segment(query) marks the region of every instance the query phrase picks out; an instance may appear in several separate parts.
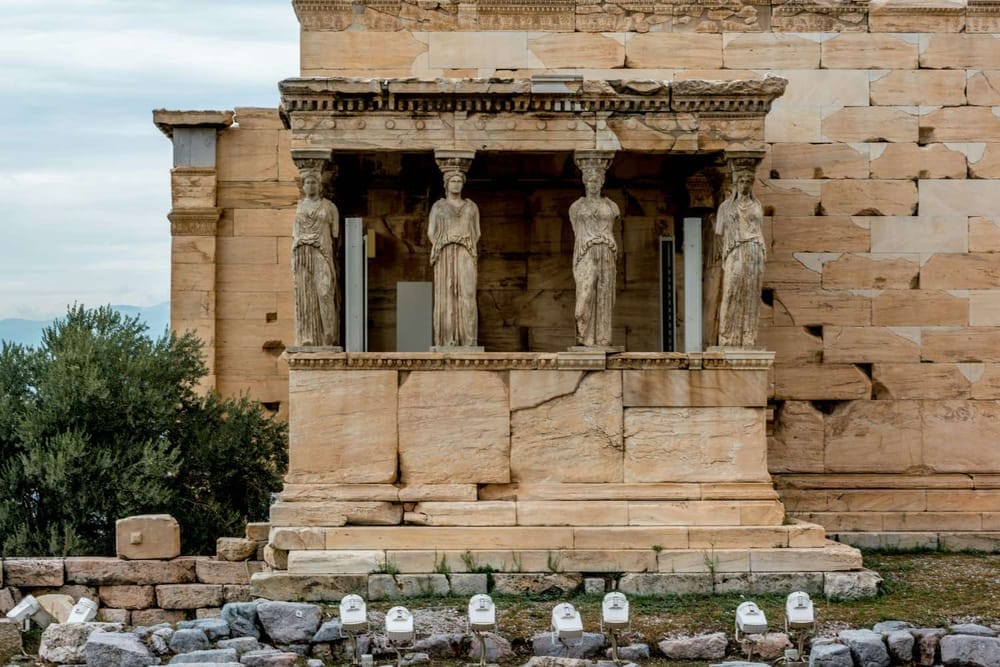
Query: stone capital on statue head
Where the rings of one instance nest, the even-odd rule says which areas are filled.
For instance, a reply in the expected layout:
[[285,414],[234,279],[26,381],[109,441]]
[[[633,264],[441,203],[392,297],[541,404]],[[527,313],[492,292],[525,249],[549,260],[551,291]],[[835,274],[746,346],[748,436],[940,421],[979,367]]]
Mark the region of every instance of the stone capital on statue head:
[[732,171],[735,172],[747,170],[755,172],[765,154],[765,150],[736,150],[725,152],[725,157]]
[[606,172],[613,160],[615,154],[614,150],[587,149],[579,149],[574,152],[574,161],[581,172],[585,172],[589,170],[599,170],[602,172]]
[[465,175],[470,168],[475,155],[475,151],[469,150],[443,149],[438,149],[434,151],[435,160],[440,170],[443,174],[447,174],[451,172],[457,172]]

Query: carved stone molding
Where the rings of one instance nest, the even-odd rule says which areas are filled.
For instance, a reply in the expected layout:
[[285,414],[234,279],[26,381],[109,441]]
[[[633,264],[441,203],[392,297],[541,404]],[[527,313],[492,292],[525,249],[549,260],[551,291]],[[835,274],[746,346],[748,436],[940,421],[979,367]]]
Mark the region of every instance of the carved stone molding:
[[171,236],[216,236],[218,223],[221,217],[222,209],[218,208],[207,208],[205,209],[176,209],[170,212],[167,217],[171,224]]
[[548,31],[573,31],[575,27],[576,0],[480,0],[476,5],[478,17],[478,28],[488,30],[519,30],[524,29]]
[[528,78],[454,79],[420,80],[415,79],[301,78],[286,79],[279,84],[285,118],[298,114],[319,113],[332,116],[379,112],[431,113],[444,111],[474,113],[522,113],[541,112],[559,115],[578,115],[582,113],[620,113],[689,112],[733,115],[766,113],[775,99],[784,93],[788,81],[780,77],[769,76],[762,80],[717,81],[689,80],[666,82],[643,80],[583,80],[565,83],[559,91],[547,87],[540,93],[540,85]]
[[769,368],[773,362],[774,352],[750,350],[714,350],[702,353],[615,353],[611,354],[571,352],[549,353],[477,353],[459,354],[437,353],[354,353],[310,352],[286,350],[284,356],[292,370],[310,371],[391,370],[403,371],[448,370],[476,370],[497,371],[520,370],[604,370],[683,369],[695,370],[703,368],[740,370],[761,370]]
[[201,111],[180,111],[159,109],[153,111],[154,123],[163,134],[169,138],[173,138],[173,128],[178,127],[215,127],[220,129],[231,126],[234,121],[234,112],[209,110]]
[[1000,0],[969,0],[966,12],[966,22],[965,31],[971,33],[995,33],[1000,32]]
[[773,31],[792,32],[837,32],[868,31],[868,0],[774,0],[772,7],[771,25]]

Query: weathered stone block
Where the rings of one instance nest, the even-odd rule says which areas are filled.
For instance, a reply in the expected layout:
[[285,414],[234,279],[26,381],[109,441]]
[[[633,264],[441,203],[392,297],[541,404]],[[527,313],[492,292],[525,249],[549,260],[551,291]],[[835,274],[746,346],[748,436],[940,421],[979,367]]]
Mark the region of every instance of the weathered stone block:
[[156,594],[158,606],[164,609],[177,609],[182,610],[221,606],[224,602],[222,585],[196,584],[167,584],[156,586]]
[[803,36],[786,33],[764,33],[723,34],[723,61],[726,68],[746,68],[755,69],[778,68],[801,69],[818,69],[820,64],[820,42]]
[[399,461],[401,480],[406,483],[506,483],[510,481],[510,427],[507,391],[504,380],[498,372],[462,371],[415,371],[410,373],[399,388]]
[[324,601],[337,602],[345,595],[353,593],[365,595],[367,591],[367,575],[328,574],[324,575],[297,575],[276,572],[274,573],[259,573],[251,576],[251,588],[253,596],[275,600],[300,600],[312,602],[320,602]]
[[34,587],[62,586],[64,582],[64,565],[62,559],[5,558],[3,562],[3,581],[7,586]]
[[629,408],[625,410],[625,482],[682,482],[727,480],[732,481],[763,481],[768,479],[763,414],[759,409],[731,408]]
[[289,380],[290,420],[289,477],[295,479],[313,475],[325,482],[388,483],[396,482],[397,450],[397,371],[316,372],[312,371],[292,372]]
[[[916,143],[919,139],[919,124],[916,109],[892,107],[876,107],[860,106],[848,107],[835,111],[822,118],[822,135],[827,141],[848,142],[903,142]],[[882,212],[888,215],[906,215],[910,213],[894,213]]]
[[253,558],[256,553],[257,545],[255,541],[245,538],[238,538],[224,537],[217,539],[216,545],[216,551],[217,557],[220,561],[237,562],[245,561]]
[[643,34],[632,34],[626,44],[626,60],[631,68],[674,68],[719,69],[723,68],[723,52],[721,35],[683,33],[652,32]]
[[[588,373],[580,371],[510,371],[511,422],[510,427],[510,473],[513,481],[617,482],[622,480],[623,437],[622,432],[622,371],[608,371]],[[565,465],[568,460],[574,461],[574,465]]]
[[843,214],[857,216],[871,215],[876,216],[903,216],[912,215],[916,209],[918,196],[917,187],[911,180],[848,180],[825,181],[822,185],[822,205],[827,214],[832,215]]
[[341,526],[346,524],[359,525],[395,525],[401,523],[403,512],[401,504],[386,502],[342,501],[314,502],[285,502],[279,501],[271,505],[270,512],[271,523],[276,526]]
[[145,609],[155,606],[156,599],[154,587],[150,585],[143,586],[133,585],[119,585],[117,586],[101,586],[99,594],[102,605],[114,608],[131,609]]
[[918,65],[918,42],[914,35],[871,34],[865,33],[858,34],[842,33],[822,42],[821,59],[822,67],[828,69],[881,69],[904,70],[916,69]]
[[618,590],[628,595],[649,595],[654,596],[677,595],[707,595],[713,592],[713,580],[711,574],[702,574],[692,573],[676,574],[626,573],[619,581]]
[[822,284],[824,288],[841,289],[845,288],[866,289],[909,289],[917,283],[919,272],[919,259],[917,255],[907,256],[892,254],[844,254],[835,259],[824,262],[822,266]]
[[824,442],[824,415],[807,401],[787,400],[776,414],[772,436],[768,438],[768,465],[771,472],[823,472]]
[[1000,472],[1000,452],[994,444],[1000,436],[1000,403],[993,401],[922,401],[923,438],[928,444],[947,443],[947,446],[929,446],[924,449],[923,464],[936,472]]
[[889,328],[877,327],[823,327],[823,362],[834,363],[909,362],[917,364],[920,360],[920,349],[919,344]]
[[413,510],[404,514],[404,522],[409,524],[433,526],[512,526],[517,525],[516,503],[507,501],[449,502],[429,502],[417,503]]
[[373,574],[368,577],[368,599],[377,600],[412,597],[441,596],[448,595],[450,588],[446,574],[401,574],[397,575],[381,574]]
[[871,381],[861,369],[852,364],[810,364],[797,367],[785,366],[775,367],[774,374],[775,380],[774,395],[776,399],[808,400],[839,400],[868,399],[871,395]]
[[766,372],[711,370],[686,371],[682,370],[644,370],[640,371],[624,370],[623,375],[623,404],[627,407],[748,407],[763,406],[766,402]]
[[264,570],[264,564],[259,561],[229,562],[206,559],[199,559],[196,563],[196,573],[198,582],[208,584],[222,584],[249,585],[251,575]]
[[825,467],[828,472],[866,472],[876,469],[884,473],[901,472],[924,463],[923,458],[921,419],[921,407],[918,401],[853,401],[839,406],[825,420]]
[[[969,299],[944,291],[939,291],[932,289],[918,290],[888,290],[882,293],[872,301],[872,323],[876,325],[894,327],[937,326],[963,326],[968,323],[969,313]],[[902,335],[913,336],[913,332],[901,331]]]
[[327,551],[293,551],[288,554],[288,573],[295,574],[366,574],[377,570],[386,560],[385,551]]
[[[498,594],[517,595],[554,593],[552,592],[567,593],[575,591],[582,584],[582,576],[578,574],[555,573],[541,574],[499,573],[494,574],[494,591]],[[559,556],[555,556],[556,562]]]

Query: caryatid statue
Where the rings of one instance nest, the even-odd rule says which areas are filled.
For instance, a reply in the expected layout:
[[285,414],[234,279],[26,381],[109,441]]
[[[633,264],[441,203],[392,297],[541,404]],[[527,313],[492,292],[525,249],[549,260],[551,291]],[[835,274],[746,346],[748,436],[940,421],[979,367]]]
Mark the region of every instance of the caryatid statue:
[[730,194],[720,205],[716,220],[715,233],[721,236],[722,291],[719,312],[719,346],[754,347],[756,343],[766,250],[762,229],[764,209],[753,193],[756,168],[762,158],[762,151],[740,152],[727,152],[726,157],[732,171],[733,188]]
[[575,237],[573,260],[573,272],[576,288],[576,303],[575,307],[576,337],[578,345],[588,347],[611,347],[612,322],[616,291],[616,270],[618,248],[614,234],[614,226],[621,214],[616,203],[602,194],[606,171],[615,155],[612,151],[590,150],[578,150],[575,154],[575,161],[582,173],[585,195],[570,206],[569,215]]
[[478,206],[472,201],[461,196],[467,173],[474,156],[473,151],[439,150],[434,153],[436,161],[443,175],[445,196],[433,204],[429,215],[428,236],[431,243],[430,262],[433,268],[433,340],[435,348],[452,347],[476,347],[478,334],[477,280],[478,248],[480,237],[480,220]]
[[332,151],[293,151],[293,158],[299,169],[303,196],[297,207],[293,226],[292,260],[295,329],[295,346],[338,346],[340,331],[340,303],[337,254],[337,244],[339,237],[339,213],[337,207],[324,196],[325,185],[333,175],[333,165],[330,159]]

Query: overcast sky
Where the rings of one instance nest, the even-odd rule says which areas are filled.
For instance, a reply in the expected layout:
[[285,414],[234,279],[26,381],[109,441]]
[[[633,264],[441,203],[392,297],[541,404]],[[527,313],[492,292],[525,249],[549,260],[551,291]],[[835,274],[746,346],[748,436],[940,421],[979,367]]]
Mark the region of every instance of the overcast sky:
[[278,106],[277,81],[297,74],[298,26],[288,0],[0,0],[0,318],[17,317],[40,319],[62,314],[68,303],[150,305],[169,299],[169,228],[171,145],[152,123],[151,109],[231,109],[235,106]]

